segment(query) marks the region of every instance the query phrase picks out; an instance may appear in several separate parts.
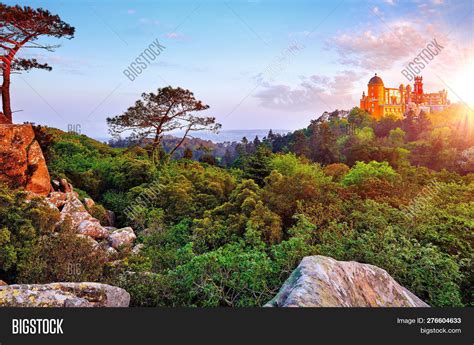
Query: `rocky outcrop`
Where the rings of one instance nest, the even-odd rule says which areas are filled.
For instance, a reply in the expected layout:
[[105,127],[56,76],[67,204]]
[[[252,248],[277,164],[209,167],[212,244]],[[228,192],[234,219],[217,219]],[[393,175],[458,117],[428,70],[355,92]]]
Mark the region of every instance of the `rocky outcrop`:
[[72,192],[64,193],[65,197],[61,197],[57,196],[62,192],[56,192],[47,199],[53,204],[60,205],[65,198],[64,204],[61,210],[59,225],[66,221],[69,221],[73,229],[79,234],[86,235],[96,239],[103,239],[108,237],[109,233],[100,223],[97,219],[91,216],[79,199],[75,193],[71,191]]
[[12,188],[21,188],[39,195],[48,195],[51,190],[50,177],[42,151],[37,141],[31,124],[18,125],[8,124],[0,124],[0,182],[4,182]]
[[65,193],[57,192],[51,192],[48,196],[48,201],[54,206],[59,209],[60,208],[62,208],[65,204],[67,200],[67,196]]
[[310,256],[303,259],[284,284],[278,293],[266,306],[273,307],[428,307],[430,306],[405,288],[400,285],[384,270],[373,265],[350,262],[337,261],[331,258],[323,256]]
[[85,282],[87,283],[61,283],[22,285],[14,285],[0,286],[0,306],[5,307],[129,307],[130,295],[123,289],[106,284]]
[[[92,208],[95,204],[93,200],[86,198],[83,204],[79,199],[78,195],[67,181],[61,179],[61,183],[53,181],[53,185],[56,185],[59,190],[50,193],[46,200],[52,207],[56,207],[60,212],[60,219],[57,225],[60,226],[64,223],[68,223],[77,234],[83,236],[90,238],[100,245],[99,247],[106,251],[109,257],[113,257],[120,250],[124,248],[131,248],[136,238],[133,229],[129,227],[121,229],[117,229],[113,227],[102,226],[99,221],[90,214],[86,207]],[[103,243],[96,242],[103,240]]]
[[94,200],[93,200],[89,198],[84,198],[84,204],[86,208],[86,209],[91,210],[95,205],[95,204]]
[[132,228],[128,227],[125,228],[116,230],[115,230],[109,235],[108,239],[110,246],[114,248],[115,249],[120,249],[124,247],[131,247],[133,243],[136,238],[136,236]]
[[78,226],[76,232],[77,230],[77,233],[89,236],[95,239],[103,239],[108,237],[109,236],[109,232],[102,226],[98,220],[91,217],[90,219],[83,220]]

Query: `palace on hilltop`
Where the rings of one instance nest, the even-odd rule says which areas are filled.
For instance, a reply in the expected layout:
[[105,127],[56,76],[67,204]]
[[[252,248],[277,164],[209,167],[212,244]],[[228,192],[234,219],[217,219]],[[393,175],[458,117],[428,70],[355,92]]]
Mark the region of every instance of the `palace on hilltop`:
[[363,92],[360,102],[360,108],[369,112],[374,118],[379,119],[389,114],[402,116],[406,111],[413,110],[418,113],[422,110],[426,112],[439,111],[447,107],[450,103],[447,97],[447,91],[443,90],[436,93],[424,93],[423,88],[423,78],[416,75],[413,90],[409,84],[405,86],[402,84],[397,88],[389,88],[385,87],[382,79],[376,74],[369,80],[367,95]]

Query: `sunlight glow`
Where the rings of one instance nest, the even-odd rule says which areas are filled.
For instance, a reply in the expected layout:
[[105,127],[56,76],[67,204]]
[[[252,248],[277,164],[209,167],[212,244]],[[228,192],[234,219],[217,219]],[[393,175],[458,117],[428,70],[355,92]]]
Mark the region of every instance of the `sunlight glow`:
[[452,94],[452,98],[460,98],[459,101],[466,104],[472,109],[474,109],[474,93],[472,90],[472,80],[474,80],[474,58],[468,63],[463,67],[461,71],[455,78],[452,84],[452,90],[456,93],[458,97]]

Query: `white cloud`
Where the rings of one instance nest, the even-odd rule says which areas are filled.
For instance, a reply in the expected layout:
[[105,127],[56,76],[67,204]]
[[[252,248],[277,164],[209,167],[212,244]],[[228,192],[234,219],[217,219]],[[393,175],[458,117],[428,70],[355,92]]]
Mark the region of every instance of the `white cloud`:
[[259,101],[261,107],[273,109],[280,109],[292,111],[314,111],[318,108],[322,108],[329,111],[337,109],[350,108],[357,102],[353,94],[354,90],[358,90],[354,86],[361,78],[361,74],[351,71],[343,71],[331,77],[315,75],[302,79],[301,83],[296,87],[292,88],[291,86],[281,84],[277,85],[265,83],[263,85],[263,89],[254,95]]
[[183,40],[187,37],[186,36],[180,33],[176,32],[169,32],[164,35],[169,39],[179,40]]
[[327,47],[336,51],[339,57],[339,62],[345,65],[349,65],[372,71],[379,71],[389,69],[400,63],[400,61],[414,58],[434,37],[444,37],[441,33],[436,30],[434,26],[424,24],[422,29],[418,28],[415,24],[404,21],[390,22],[380,27],[381,31],[377,31],[367,30],[362,32],[346,33],[340,35],[332,38],[327,41]]

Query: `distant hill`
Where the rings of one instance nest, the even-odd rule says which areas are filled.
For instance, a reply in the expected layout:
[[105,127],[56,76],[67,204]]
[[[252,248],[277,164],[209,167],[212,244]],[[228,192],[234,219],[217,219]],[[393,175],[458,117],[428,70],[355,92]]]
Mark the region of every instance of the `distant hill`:
[[[252,140],[257,136],[261,139],[267,135],[270,129],[237,129],[233,130],[221,130],[218,134],[206,132],[202,132],[194,133],[193,136],[200,139],[205,140],[209,140],[215,143],[234,142],[240,142],[244,136],[245,137],[250,140]],[[291,130],[281,129],[273,130],[272,128],[273,133],[283,135],[291,132]],[[103,142],[109,142],[110,137],[95,137],[96,140]],[[178,137],[182,136],[182,133],[176,132],[171,134],[171,136]]]

